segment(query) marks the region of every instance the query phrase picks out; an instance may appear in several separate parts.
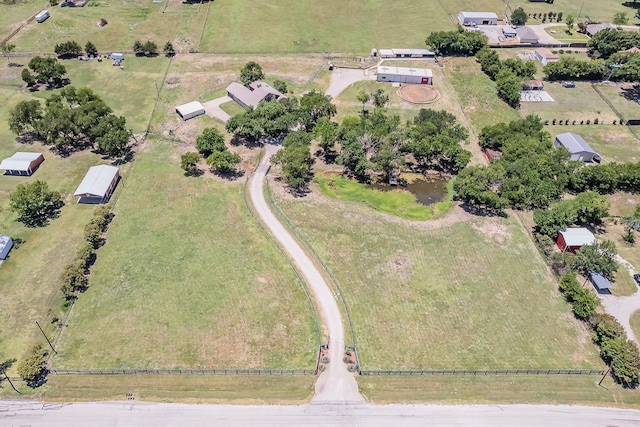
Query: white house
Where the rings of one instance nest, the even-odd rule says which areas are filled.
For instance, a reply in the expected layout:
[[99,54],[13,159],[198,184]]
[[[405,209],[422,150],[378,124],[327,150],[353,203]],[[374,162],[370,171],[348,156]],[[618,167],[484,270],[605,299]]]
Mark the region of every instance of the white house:
[[205,110],[201,103],[197,101],[193,101],[183,105],[176,107],[176,113],[185,121],[192,118],[200,115],[205,114]]
[[10,157],[3,160],[0,164],[0,170],[5,170],[7,175],[21,175],[30,176],[39,166],[44,161],[44,157],[41,153],[25,152],[17,152]]
[[580,161],[589,162],[593,161],[597,154],[581,136],[573,133],[567,132],[568,133],[559,134],[555,136],[554,145],[557,147],[563,147],[567,149],[571,155],[569,160],[576,161]]
[[91,167],[76,190],[74,196],[79,196],[78,203],[106,203],[113,192],[118,182],[120,176],[119,172],[119,168],[113,166],[103,165]]
[[408,83],[421,84],[433,85],[432,77],[433,78],[432,70],[428,69],[407,68],[401,67],[377,66],[377,82],[384,82]]
[[9,237],[4,235],[0,235],[0,260],[4,260],[8,254],[13,245],[12,239]]
[[470,25],[474,24],[479,25],[497,25],[498,18],[496,14],[492,12],[460,12],[458,16],[459,20],[462,25]]

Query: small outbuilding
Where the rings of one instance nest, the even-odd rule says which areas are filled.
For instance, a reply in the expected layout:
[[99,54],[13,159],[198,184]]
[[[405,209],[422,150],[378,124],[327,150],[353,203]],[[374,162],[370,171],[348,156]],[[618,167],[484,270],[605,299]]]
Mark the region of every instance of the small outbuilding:
[[5,174],[12,175],[18,175],[29,176],[36,171],[40,164],[44,161],[44,157],[42,153],[22,152],[17,152],[10,157],[3,160],[0,164],[0,170],[5,170]]
[[205,110],[202,104],[198,101],[194,101],[189,103],[176,107],[176,113],[185,121],[198,116],[205,114]]
[[426,49],[414,49],[394,48],[392,49],[380,49],[378,52],[380,57],[389,59],[390,58],[435,58],[435,53]]
[[91,167],[76,190],[74,196],[79,196],[78,203],[94,203],[92,204],[106,203],[109,199],[116,187],[120,177],[119,168],[113,166],[103,165]]
[[466,26],[475,24],[476,25],[497,25],[498,18],[496,14],[492,12],[460,12],[458,16],[459,20],[461,24]]
[[13,246],[13,242],[11,238],[9,236],[1,235],[0,236],[0,260],[4,260]]
[[589,279],[596,289],[598,293],[603,294],[610,294],[613,286],[609,280],[599,272],[589,272]]
[[580,161],[589,162],[593,161],[597,154],[581,136],[573,133],[567,132],[568,133],[559,134],[555,136],[554,145],[557,147],[564,147],[570,152],[570,160],[575,161]]
[[559,60],[559,56],[550,51],[549,49],[545,48],[539,48],[534,51],[534,56],[544,65],[545,65],[550,62],[556,62]]
[[523,89],[526,90],[544,90],[544,85],[542,81],[538,80],[529,80],[523,84]]
[[45,10],[40,11],[39,13],[35,15],[35,19],[38,23],[42,23],[43,22],[50,17],[49,11],[45,9]]
[[124,54],[122,53],[113,53],[112,52],[111,57],[113,60],[122,61],[124,60]]
[[537,44],[539,41],[539,39],[535,32],[529,27],[525,26],[521,27],[518,27],[516,30],[520,43],[527,44]]
[[500,159],[502,156],[502,152],[498,150],[494,150],[487,148],[484,150],[486,156],[490,162],[493,162]]
[[559,232],[556,240],[556,244],[561,252],[570,252],[574,253],[582,247],[585,246],[589,246],[595,244],[596,240],[594,235],[587,228],[568,228]]
[[432,70],[428,69],[407,68],[401,67],[377,66],[377,82],[384,82],[407,83],[433,85],[433,75]]
[[516,29],[513,28],[508,26],[503,26],[502,28],[502,32],[505,37],[508,38],[516,38],[518,34],[516,30]]

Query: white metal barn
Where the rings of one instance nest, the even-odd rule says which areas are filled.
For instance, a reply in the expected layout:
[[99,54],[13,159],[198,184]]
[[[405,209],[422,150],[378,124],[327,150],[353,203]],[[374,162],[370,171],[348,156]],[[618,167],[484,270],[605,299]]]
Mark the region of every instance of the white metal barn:
[[380,58],[435,58],[435,53],[426,49],[403,49],[394,48],[392,49],[381,49],[378,51]]
[[113,192],[118,182],[120,176],[119,172],[119,168],[113,166],[103,165],[91,167],[76,190],[73,196],[79,196],[78,203],[106,203]]
[[7,175],[21,175],[30,176],[39,166],[44,160],[42,153],[24,152],[17,152],[10,157],[3,160],[0,164],[0,170],[5,170]]
[[459,20],[462,25],[470,25],[474,24],[479,25],[497,25],[498,18],[496,14],[492,12],[460,12],[458,16]]
[[185,121],[194,117],[205,114],[205,110],[201,103],[197,101],[195,101],[176,107],[176,111],[179,116]]
[[433,85],[432,77],[433,78],[432,70],[428,69],[407,68],[401,67],[378,66],[377,71],[377,82],[384,82],[406,83],[421,84]]
[[9,237],[4,235],[0,235],[0,260],[4,260],[8,254],[13,245],[13,240]]

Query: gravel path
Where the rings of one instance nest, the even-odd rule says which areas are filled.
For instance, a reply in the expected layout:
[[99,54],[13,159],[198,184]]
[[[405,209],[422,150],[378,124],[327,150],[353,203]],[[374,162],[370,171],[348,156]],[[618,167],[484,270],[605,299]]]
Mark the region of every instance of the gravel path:
[[278,240],[296,264],[303,275],[306,282],[312,290],[315,299],[321,310],[323,324],[327,326],[330,340],[329,353],[330,361],[325,370],[319,377],[315,386],[315,395],[311,404],[353,404],[366,403],[359,392],[357,383],[352,373],[347,372],[347,366],[342,360],[345,348],[342,318],[335,298],[323,277],[306,253],[272,213],[264,197],[264,182],[270,167],[270,159],[282,146],[265,144],[266,153],[250,182],[250,196],[253,204],[262,221]]

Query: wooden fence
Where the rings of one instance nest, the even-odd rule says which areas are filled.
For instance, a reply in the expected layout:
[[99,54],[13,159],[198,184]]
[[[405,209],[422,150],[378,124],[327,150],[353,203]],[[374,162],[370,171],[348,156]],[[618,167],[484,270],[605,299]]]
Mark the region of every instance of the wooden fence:
[[310,369],[287,370],[271,369],[112,369],[90,370],[54,369],[50,369],[50,374],[59,375],[249,375],[262,376],[260,375],[275,376],[312,375],[316,375],[317,371]]
[[604,375],[605,370],[585,370],[563,369],[514,369],[509,370],[361,370],[360,375],[377,376],[397,376],[414,375],[418,376],[423,375],[499,375]]

